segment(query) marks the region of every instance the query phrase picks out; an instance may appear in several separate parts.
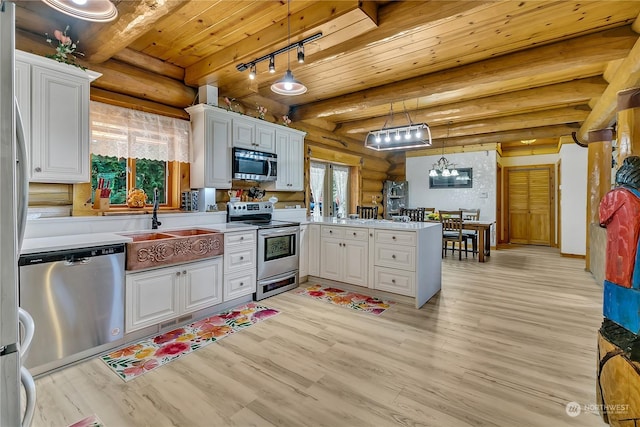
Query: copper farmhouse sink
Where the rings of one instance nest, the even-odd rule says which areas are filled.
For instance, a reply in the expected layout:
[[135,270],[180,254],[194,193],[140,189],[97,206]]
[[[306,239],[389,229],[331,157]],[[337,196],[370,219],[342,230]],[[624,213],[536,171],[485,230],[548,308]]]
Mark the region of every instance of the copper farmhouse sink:
[[126,243],[126,270],[137,270],[158,267],[187,262],[223,255],[223,233],[217,230],[195,228],[191,229],[158,232],[140,233],[122,233],[121,235],[132,238],[132,242]]

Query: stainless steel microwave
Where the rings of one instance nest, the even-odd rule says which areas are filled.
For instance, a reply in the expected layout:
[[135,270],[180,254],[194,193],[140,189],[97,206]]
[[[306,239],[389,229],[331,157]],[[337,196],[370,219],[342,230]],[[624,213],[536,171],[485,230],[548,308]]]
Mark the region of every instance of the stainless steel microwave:
[[233,147],[233,165],[232,169],[233,175],[233,179],[260,181],[275,181],[277,178],[277,155],[273,153],[269,153],[241,148]]

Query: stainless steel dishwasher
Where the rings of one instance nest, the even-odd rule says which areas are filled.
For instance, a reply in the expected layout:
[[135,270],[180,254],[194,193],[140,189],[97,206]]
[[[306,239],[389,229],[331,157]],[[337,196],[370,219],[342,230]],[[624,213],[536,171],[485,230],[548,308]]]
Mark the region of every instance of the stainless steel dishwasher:
[[35,325],[35,332],[26,365],[35,376],[72,362],[99,353],[123,338],[124,328],[124,300],[125,278],[124,273],[124,244],[78,249],[24,255],[19,258],[19,271],[20,283],[19,296],[20,306],[32,315]]

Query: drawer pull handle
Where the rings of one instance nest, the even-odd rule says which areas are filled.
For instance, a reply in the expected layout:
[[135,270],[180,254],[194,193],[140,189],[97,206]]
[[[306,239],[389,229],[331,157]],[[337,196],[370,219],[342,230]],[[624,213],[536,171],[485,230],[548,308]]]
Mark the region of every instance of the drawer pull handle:
[[40,172],[42,171],[41,167],[35,167],[35,172]]

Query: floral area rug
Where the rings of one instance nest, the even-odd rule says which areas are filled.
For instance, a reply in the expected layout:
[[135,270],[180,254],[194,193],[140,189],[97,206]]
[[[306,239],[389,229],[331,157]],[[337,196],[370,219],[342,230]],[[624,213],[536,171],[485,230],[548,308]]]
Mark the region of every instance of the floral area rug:
[[138,343],[119,349],[101,357],[104,362],[124,381],[128,381],[232,334],[251,326],[256,323],[279,314],[279,311],[254,303],[249,303],[154,337],[146,339]]
[[91,415],[81,420],[70,425],[69,427],[104,427],[104,425],[100,419],[95,415]]
[[332,303],[344,307],[376,315],[380,315],[392,306],[394,302],[373,297],[332,287],[324,287],[318,284],[303,288],[299,288],[294,291],[296,294]]

